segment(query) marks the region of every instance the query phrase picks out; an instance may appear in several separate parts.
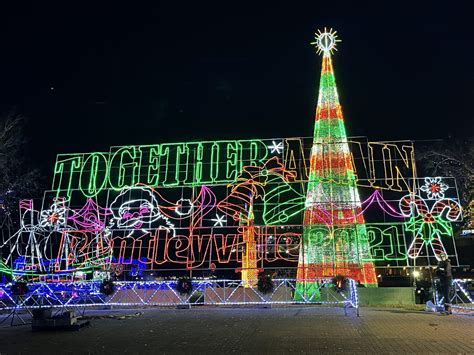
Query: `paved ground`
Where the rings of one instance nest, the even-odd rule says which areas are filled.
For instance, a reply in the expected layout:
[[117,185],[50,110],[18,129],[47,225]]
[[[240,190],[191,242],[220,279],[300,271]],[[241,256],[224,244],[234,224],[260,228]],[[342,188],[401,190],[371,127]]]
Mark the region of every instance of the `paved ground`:
[[[437,314],[391,309],[362,308],[360,319],[352,311],[347,317],[341,308],[300,307],[267,309],[259,308],[240,309],[236,308],[194,308],[190,310],[164,309],[138,310],[144,314],[124,319],[91,319],[92,327],[75,332],[32,332],[29,326],[8,327],[4,324],[0,326],[0,354],[77,353],[105,354],[130,353],[206,353],[210,354],[247,353],[329,353],[339,352],[360,353],[474,353],[474,316],[464,315],[441,316]],[[137,310],[121,311],[107,311],[118,315],[135,313]]]

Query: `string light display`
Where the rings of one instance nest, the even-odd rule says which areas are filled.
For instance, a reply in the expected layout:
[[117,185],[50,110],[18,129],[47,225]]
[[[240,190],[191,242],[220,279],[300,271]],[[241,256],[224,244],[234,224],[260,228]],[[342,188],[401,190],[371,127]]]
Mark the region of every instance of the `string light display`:
[[[295,300],[292,294],[298,294],[295,279],[274,279],[274,289],[270,294],[264,295],[257,291],[256,287],[245,287],[243,282],[225,279],[192,280],[193,289],[189,294],[180,294],[177,290],[177,280],[161,281],[114,282],[114,293],[107,297],[100,292],[101,282],[73,282],[51,283],[39,282],[28,285],[30,291],[26,296],[20,299],[13,296],[9,287],[0,284],[0,301],[2,305],[0,309],[6,310],[17,309],[26,309],[30,310],[47,306],[51,308],[76,308],[106,306],[122,307],[133,306],[171,306],[195,304],[200,305],[242,305],[271,304],[280,305],[300,303],[309,304],[343,305],[345,311],[348,306],[353,307],[358,314],[358,300],[357,289],[353,280],[349,280],[350,286],[345,292],[334,292],[334,286],[330,279],[319,279],[318,293],[301,295],[300,300]],[[325,290],[326,300],[321,300],[318,296],[322,290]]]
[[257,284],[258,277],[257,254],[257,241],[255,237],[254,215],[253,210],[253,200],[251,200],[249,205],[247,214],[245,220],[242,222],[247,225],[243,230],[243,240],[245,244],[244,249],[242,255],[242,275],[241,277],[244,287],[251,287]]
[[[400,199],[400,210],[404,215],[410,219],[405,223],[405,228],[413,233],[414,237],[408,249],[408,257],[413,258],[418,257],[423,246],[430,246],[437,260],[441,260],[441,254],[446,253],[445,248],[441,240],[442,235],[450,237],[452,234],[451,222],[459,219],[461,215],[461,206],[455,201],[451,199],[447,199],[437,200],[430,209],[425,201],[416,195],[410,195]],[[446,210],[446,217],[442,216]]]
[[[349,149],[342,111],[339,101],[331,57],[331,53],[336,49],[337,38],[336,31],[326,30],[317,34],[315,43],[318,53],[323,53],[323,58],[315,124],[313,146],[311,150],[309,175],[304,216],[303,244],[301,248],[298,269],[298,279],[305,280],[321,277],[349,276],[367,286],[378,286],[373,263],[368,261],[371,257],[365,222],[362,213],[362,207],[356,184],[356,175],[354,171],[352,157]],[[306,292],[317,287],[317,283],[301,281],[297,286]],[[341,227],[345,228],[345,233],[335,233],[334,227]],[[322,234],[316,232],[322,224],[328,231]]]
[[428,199],[443,199],[445,196],[445,192],[448,188],[448,185],[443,182],[441,177],[426,177],[424,181],[424,185],[422,186],[421,186],[420,190],[426,193]]
[[56,228],[65,224],[66,220],[66,209],[64,205],[64,199],[58,199],[50,208],[42,211],[40,217],[40,227],[45,228]]
[[[189,142],[141,146],[128,146],[112,147],[110,152],[98,152],[75,154],[59,154],[55,162],[52,190],[56,196],[65,197],[68,201],[73,193],[88,198],[96,197],[107,191],[119,191],[123,188],[143,184],[154,188],[171,187],[215,186],[233,183],[245,166],[261,167],[271,157],[279,157],[287,170],[294,170],[297,174],[296,181],[307,181],[309,175],[308,152],[314,145],[313,138],[287,138],[202,142]],[[367,142],[353,138],[346,141],[354,158],[353,162],[357,167],[357,185],[390,190],[414,192],[414,187],[411,183],[416,176],[414,149],[412,142]],[[330,129],[327,123],[322,131]],[[316,122],[316,128],[322,123]]]
[[281,154],[283,151],[283,142],[276,143],[275,141],[272,141],[272,145],[269,146],[270,152],[271,153]]
[[98,205],[92,198],[88,198],[86,202],[82,208],[78,210],[72,210],[71,216],[68,216],[68,220],[72,222],[75,225],[76,229],[81,229],[91,231],[100,231],[104,229],[106,225],[105,221],[107,217],[111,215],[112,213],[109,208],[103,208]]
[[[356,282],[372,287],[377,285],[373,263],[389,264],[410,267],[414,260],[435,260],[443,250],[455,250],[451,223],[462,219],[454,181],[449,178],[417,178],[413,142],[370,142],[357,138],[348,138],[337,90],[331,56],[340,40],[334,30],[326,30],[317,32],[314,44],[322,55],[322,66],[313,137],[187,142],[110,147],[110,151],[57,155],[51,189],[44,193],[42,208],[35,211],[32,200],[20,200],[20,228],[1,242],[0,272],[16,280],[25,280],[33,283],[31,290],[42,290],[52,299],[62,292],[75,292],[74,300],[89,304],[106,302],[97,298],[96,280],[113,276],[123,280],[130,280],[187,272],[201,276],[217,272],[240,273],[241,282],[224,297],[218,289],[219,284],[208,281],[196,284],[192,292],[213,292],[216,304],[263,302],[255,292],[259,271],[288,274],[274,287],[289,287],[292,291],[288,300],[283,301],[272,298],[272,302],[321,302],[321,290],[330,286],[333,278],[348,279],[349,294],[343,302],[358,305]],[[152,293],[163,289],[174,293],[174,283],[124,281],[117,286],[121,294],[138,289]],[[239,286],[253,299],[231,299],[240,295]],[[106,304],[137,304],[137,299],[121,303],[114,299]]]

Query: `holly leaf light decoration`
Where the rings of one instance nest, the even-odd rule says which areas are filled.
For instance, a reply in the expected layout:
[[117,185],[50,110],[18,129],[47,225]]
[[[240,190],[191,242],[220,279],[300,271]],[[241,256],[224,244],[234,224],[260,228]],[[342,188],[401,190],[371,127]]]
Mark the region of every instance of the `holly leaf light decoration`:
[[453,232],[451,222],[458,220],[461,214],[461,207],[458,202],[451,199],[445,199],[437,200],[430,209],[427,202],[417,195],[407,195],[400,200],[400,210],[405,217],[409,217],[409,219],[405,224],[405,229],[414,233],[414,238],[407,251],[408,257],[414,259],[418,257],[423,246],[430,246],[437,260],[440,260],[440,255],[446,252],[440,236],[452,236]]

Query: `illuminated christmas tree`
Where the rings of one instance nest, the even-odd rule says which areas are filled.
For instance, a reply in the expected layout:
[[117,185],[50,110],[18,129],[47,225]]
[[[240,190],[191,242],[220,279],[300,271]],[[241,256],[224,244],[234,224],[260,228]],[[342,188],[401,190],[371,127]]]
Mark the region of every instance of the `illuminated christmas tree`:
[[331,55],[338,41],[336,31],[317,32],[315,44],[319,53],[323,53],[323,58],[313,142],[310,158],[310,167],[305,206],[303,240],[299,258],[297,290],[302,294],[317,292],[318,282],[307,281],[315,278],[343,276],[352,278],[367,286],[376,286],[377,282],[373,263],[371,261],[366,228],[359,195],[356,185],[356,177],[347,139],[342,111],[338,96],[333,69]]

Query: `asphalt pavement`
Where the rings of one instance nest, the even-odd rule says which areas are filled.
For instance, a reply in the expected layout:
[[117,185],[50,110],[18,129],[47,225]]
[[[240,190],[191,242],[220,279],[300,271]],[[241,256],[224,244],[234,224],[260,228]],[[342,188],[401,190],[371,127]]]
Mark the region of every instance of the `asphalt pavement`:
[[255,354],[300,353],[474,353],[474,315],[457,315],[443,316],[433,313],[395,309],[362,308],[358,318],[352,309],[346,315],[340,307],[293,307],[276,308],[214,308],[123,310],[89,311],[85,316],[90,316],[91,326],[77,331],[60,331],[32,332],[29,325],[10,327],[5,323],[0,326],[0,354],[116,354],[121,353],[136,354],[143,353],[166,354],[215,354],[244,353]]

